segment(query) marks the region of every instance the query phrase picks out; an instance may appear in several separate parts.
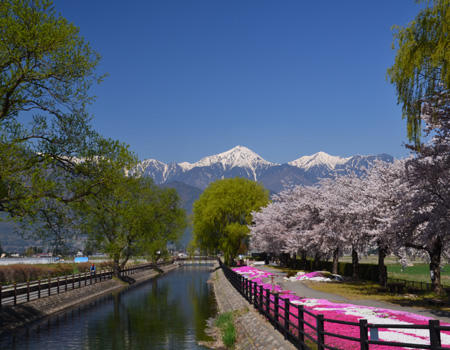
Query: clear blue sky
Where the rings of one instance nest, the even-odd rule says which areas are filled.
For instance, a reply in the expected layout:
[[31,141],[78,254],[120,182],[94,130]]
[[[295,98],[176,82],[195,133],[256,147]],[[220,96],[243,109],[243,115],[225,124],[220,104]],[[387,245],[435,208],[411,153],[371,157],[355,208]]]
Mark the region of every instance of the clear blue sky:
[[334,155],[389,153],[398,157],[408,154],[402,146],[406,139],[406,124],[396,103],[395,91],[386,78],[386,70],[393,62],[395,52],[392,48],[392,24],[405,25],[415,17],[420,7],[412,0],[346,1],[260,0],[138,0],[131,1],[78,0],[74,1],[57,1],[56,9],[80,28],[81,33],[103,57],[98,72],[110,74],[104,82],[92,90],[98,99],[90,109],[94,117],[94,125],[102,134],[128,143],[141,159],[154,158],[167,162],[196,161],[204,156],[221,152],[239,144],[247,146],[268,160],[283,163],[321,150]]

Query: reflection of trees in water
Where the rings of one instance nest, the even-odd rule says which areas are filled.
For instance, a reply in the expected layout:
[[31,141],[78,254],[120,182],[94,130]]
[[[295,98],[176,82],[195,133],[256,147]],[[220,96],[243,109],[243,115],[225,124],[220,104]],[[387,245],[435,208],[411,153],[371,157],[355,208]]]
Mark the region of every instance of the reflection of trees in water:
[[114,310],[103,322],[94,324],[88,331],[88,349],[146,349],[177,348],[175,344],[184,342],[187,320],[182,307],[182,300],[174,299],[169,300],[169,284],[158,284],[158,279],[153,279],[152,287],[145,298],[139,298],[135,300],[128,300],[124,303],[120,294],[116,295],[114,299]]
[[216,307],[215,298],[212,290],[205,280],[194,276],[191,280],[188,287],[189,295],[193,307],[193,311],[195,335],[197,341],[214,340],[205,333],[206,323],[207,319],[214,316],[216,312]]

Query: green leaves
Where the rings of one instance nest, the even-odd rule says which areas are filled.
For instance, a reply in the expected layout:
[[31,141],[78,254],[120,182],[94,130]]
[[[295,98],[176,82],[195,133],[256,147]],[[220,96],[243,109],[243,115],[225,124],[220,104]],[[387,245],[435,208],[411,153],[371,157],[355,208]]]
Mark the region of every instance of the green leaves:
[[215,181],[210,184],[200,197],[194,204],[194,208],[193,213],[194,237],[196,245],[200,248],[212,251],[222,250],[225,254],[226,261],[229,262],[237,253],[242,242],[246,239],[248,232],[247,226],[251,223],[252,216],[251,213],[266,205],[269,199],[268,191],[260,184],[243,178],[234,178]]
[[394,47],[398,47],[394,65],[388,69],[388,75],[392,84],[396,87],[398,98],[398,103],[402,104],[403,116],[407,121],[408,138],[414,142],[416,146],[420,145],[421,123],[422,108],[424,104],[433,104],[437,118],[440,105],[449,99],[450,73],[450,51],[449,42],[450,14],[450,0],[432,0],[432,6],[421,10],[415,19],[406,27],[394,27]]
[[115,172],[109,172],[110,180],[102,186],[99,192],[94,196],[90,196],[86,198],[82,207],[82,215],[84,219],[84,229],[97,243],[98,248],[110,255],[116,265],[117,271],[123,268],[131,255],[148,255],[152,260],[156,259],[157,251],[163,251],[169,241],[174,241],[179,238],[186,225],[185,213],[179,206],[179,199],[175,191],[168,189],[162,189],[158,187],[148,178],[140,178],[128,177],[122,172],[122,168],[117,167]]
[[[116,146],[113,141],[105,141],[92,129],[86,107],[93,99],[89,94],[90,86],[102,79],[94,72],[100,56],[79,35],[79,29],[55,13],[50,0],[6,0],[0,2],[0,158],[2,166],[0,170],[0,179],[3,189],[0,196],[0,211],[6,211],[13,215],[24,215],[32,204],[37,205],[41,198],[61,196],[65,202],[73,190],[80,186],[72,182],[86,179],[84,172],[89,161],[95,159],[106,158],[109,151]],[[71,197],[77,198],[80,194]]]

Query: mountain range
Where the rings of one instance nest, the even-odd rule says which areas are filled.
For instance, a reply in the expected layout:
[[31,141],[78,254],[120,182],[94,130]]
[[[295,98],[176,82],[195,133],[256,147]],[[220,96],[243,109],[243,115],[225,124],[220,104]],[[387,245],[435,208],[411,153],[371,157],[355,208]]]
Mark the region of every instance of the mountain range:
[[[286,188],[297,185],[312,185],[324,178],[342,175],[352,172],[361,174],[377,159],[389,162],[393,162],[393,157],[387,154],[362,156],[358,155],[345,158],[331,155],[324,152],[319,152],[312,155],[303,156],[284,164],[275,163],[266,160],[245,146],[237,146],[227,151],[219,154],[205,157],[194,163],[185,162],[167,164],[155,159],[148,159],[141,162],[129,172],[144,176],[151,177],[159,186],[175,188],[180,196],[182,206],[186,211],[188,215],[192,214],[193,203],[210,183],[218,179],[234,177],[242,177],[261,182],[271,193],[276,193]],[[0,242],[7,251],[23,251],[25,247],[37,243],[30,241],[26,241],[13,233],[14,224],[0,221]],[[186,247],[192,236],[191,228],[187,228],[181,239],[181,246]]]
[[360,174],[378,159],[383,161],[392,162],[394,157],[386,154],[362,156],[358,155],[345,158],[331,155],[324,152],[319,152],[308,156],[304,156],[284,164],[273,163],[264,159],[255,152],[244,146],[237,146],[227,151],[219,154],[205,157],[194,163],[184,162],[167,164],[155,159],[147,159],[139,163],[131,172],[150,177],[159,185],[168,184],[174,182],[186,184],[202,190],[206,188],[208,184],[218,179],[234,177],[242,177],[261,182],[272,193],[280,192],[284,188],[297,185],[309,185],[317,183],[320,179],[339,175],[343,175],[353,172]]

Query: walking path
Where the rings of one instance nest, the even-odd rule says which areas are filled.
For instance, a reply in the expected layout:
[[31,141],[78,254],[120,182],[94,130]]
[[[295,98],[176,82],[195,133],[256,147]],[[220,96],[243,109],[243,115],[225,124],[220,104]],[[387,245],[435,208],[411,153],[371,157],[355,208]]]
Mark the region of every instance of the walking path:
[[389,309],[409,312],[423,316],[441,320],[441,321],[450,323],[450,312],[429,309],[418,307],[409,307],[382,301],[367,299],[349,299],[339,295],[315,290],[309,287],[301,281],[297,281],[293,282],[285,280],[286,273],[272,267],[264,265],[262,266],[258,265],[256,268],[275,274],[274,282],[285,290],[293,291],[297,296],[306,298],[323,299],[339,303],[345,303],[357,305]]

